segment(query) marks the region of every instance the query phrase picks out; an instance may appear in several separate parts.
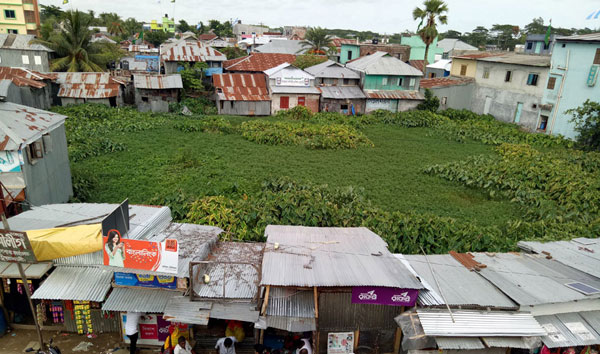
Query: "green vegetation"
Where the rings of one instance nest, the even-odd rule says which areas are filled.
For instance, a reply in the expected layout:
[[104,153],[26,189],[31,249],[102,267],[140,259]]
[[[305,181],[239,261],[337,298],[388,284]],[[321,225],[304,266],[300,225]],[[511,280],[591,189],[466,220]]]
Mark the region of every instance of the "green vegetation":
[[588,100],[581,106],[566,112],[573,115],[572,121],[575,125],[575,129],[578,134],[578,142],[583,148],[587,149],[600,151],[600,103]]
[[305,55],[299,55],[295,58],[297,59],[291,64],[301,69],[304,69],[324,62],[328,60],[329,59],[325,56],[321,55],[307,54],[303,54]]
[[[376,112],[369,115],[350,117],[334,113],[317,113],[299,108],[261,119],[197,114],[187,116],[179,114],[156,115],[129,110],[83,105],[57,109],[70,116],[67,129],[77,201],[117,202],[126,197],[133,203],[170,205],[176,220],[217,225],[231,232],[236,240],[261,240],[266,224],[299,224],[313,226],[366,226],[386,239],[393,251],[418,253],[421,245],[429,252],[464,251],[506,251],[515,249],[517,241],[525,239],[552,240],[580,236],[595,237],[600,230],[600,155],[571,149],[569,142],[560,138],[524,133],[514,126],[466,111],[417,111],[402,113]],[[188,106],[204,112],[206,102],[189,101]],[[89,140],[92,147],[86,149],[82,142]]]
[[428,63],[428,57],[429,47],[438,36],[437,24],[447,24],[447,19],[448,5],[441,0],[425,0],[423,4],[423,8],[418,7],[414,9],[412,14],[414,20],[420,19],[421,21],[417,33],[426,45],[424,57],[424,66],[426,67]]

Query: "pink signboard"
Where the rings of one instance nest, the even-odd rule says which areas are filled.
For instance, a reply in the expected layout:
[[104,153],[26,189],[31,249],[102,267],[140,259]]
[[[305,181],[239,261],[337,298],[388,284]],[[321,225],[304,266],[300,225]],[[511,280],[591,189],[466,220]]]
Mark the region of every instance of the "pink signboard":
[[353,287],[352,294],[352,303],[361,304],[373,304],[397,306],[413,306],[415,303],[418,296],[418,290],[412,289],[393,288],[383,287],[364,287]]

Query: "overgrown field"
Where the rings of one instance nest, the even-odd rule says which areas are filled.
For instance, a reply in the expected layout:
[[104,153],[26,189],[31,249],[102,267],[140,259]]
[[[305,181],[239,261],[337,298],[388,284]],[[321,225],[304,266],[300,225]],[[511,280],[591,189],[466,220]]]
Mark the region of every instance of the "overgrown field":
[[77,200],[91,202],[118,202],[128,197],[132,203],[170,205],[176,219],[220,226],[234,239],[261,240],[266,224],[293,224],[315,226],[367,226],[385,238],[393,251],[415,253],[422,247],[431,252],[464,251],[506,251],[515,249],[518,239],[559,239],[583,236],[596,237],[600,231],[600,156],[574,150],[570,142],[560,138],[522,132],[517,127],[465,111],[391,113],[383,112],[352,118],[333,113],[312,114],[300,108],[266,118],[210,116],[211,109],[204,104],[190,105],[194,115],[140,113],[132,109],[116,109],[86,105],[55,109],[69,116],[67,132]]

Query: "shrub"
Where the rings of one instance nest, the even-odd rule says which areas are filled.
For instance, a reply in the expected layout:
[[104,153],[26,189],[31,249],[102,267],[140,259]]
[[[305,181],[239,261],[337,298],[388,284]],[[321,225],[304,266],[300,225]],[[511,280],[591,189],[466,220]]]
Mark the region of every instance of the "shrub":
[[185,105],[191,112],[195,114],[206,115],[217,115],[217,108],[215,102],[205,97],[200,97],[196,98],[186,98],[177,103],[170,103],[169,108],[170,112],[181,113]]
[[298,105],[288,110],[282,110],[277,112],[276,116],[284,119],[301,120],[306,121],[310,120],[313,116],[312,111],[306,107]]
[[425,101],[419,104],[416,108],[418,110],[424,110],[428,111],[435,112],[439,109],[440,103],[440,101],[438,97],[436,97],[430,89],[425,89],[425,94],[424,92],[425,100]]
[[566,114],[572,114],[573,118],[571,120],[575,125],[575,131],[578,133],[577,140],[584,148],[600,151],[600,103],[591,101],[587,99],[582,106],[577,108],[568,110]]
[[323,55],[307,54],[302,54],[304,55],[299,55],[295,58],[297,59],[291,64],[301,69],[304,69],[324,62],[328,59],[327,57]]

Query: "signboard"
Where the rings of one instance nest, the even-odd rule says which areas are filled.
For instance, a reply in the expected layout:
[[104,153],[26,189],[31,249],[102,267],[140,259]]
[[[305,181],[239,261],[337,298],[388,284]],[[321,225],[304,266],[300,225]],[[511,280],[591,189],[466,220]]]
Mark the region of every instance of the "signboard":
[[159,56],[143,55],[135,55],[135,61],[141,62],[145,62],[146,64],[146,71],[151,72],[158,72],[159,70]]
[[147,275],[128,273],[119,272],[115,272],[114,275],[115,284],[121,286],[132,286],[152,288],[175,289],[177,288],[177,278],[174,276],[161,276]]
[[25,232],[12,231],[0,229],[0,261],[9,262],[32,263],[37,263],[36,258],[27,236]]
[[310,80],[309,78],[301,77],[286,76],[282,77],[277,77],[276,80],[276,86],[303,86],[305,87],[310,86]]
[[[175,324],[164,319],[161,315],[153,314],[145,314],[143,319],[140,317],[139,326],[139,336],[137,344],[150,345],[162,345],[168,337],[170,333],[170,329],[173,325],[179,327],[180,336],[182,335],[189,339],[188,324]],[[123,341],[128,344],[130,342],[125,333],[126,313],[121,313],[121,324]]]
[[352,292],[352,303],[361,304],[373,304],[397,306],[414,306],[415,303],[418,296],[418,290],[412,289],[393,288],[383,287],[353,287]]
[[176,240],[168,239],[163,242],[156,242],[128,239],[121,239],[117,232],[111,232],[109,236],[103,238],[103,252],[104,260],[103,264],[109,266],[120,267],[173,274],[177,274],[178,270],[178,245]]
[[595,86],[600,70],[600,65],[592,65],[588,76],[587,83],[588,86],[591,87]]
[[23,159],[21,151],[0,151],[0,172],[21,172],[21,167],[23,163]]
[[354,353],[354,332],[340,332],[336,333],[328,333],[327,348],[327,354],[347,354]]

